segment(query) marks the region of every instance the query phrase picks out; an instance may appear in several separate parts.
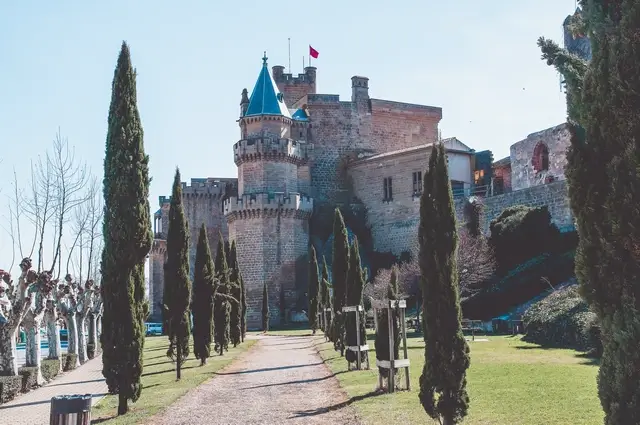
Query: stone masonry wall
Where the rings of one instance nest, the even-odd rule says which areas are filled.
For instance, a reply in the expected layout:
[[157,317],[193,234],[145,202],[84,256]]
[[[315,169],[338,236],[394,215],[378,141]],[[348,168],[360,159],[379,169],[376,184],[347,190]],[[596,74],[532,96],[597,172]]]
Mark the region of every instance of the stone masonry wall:
[[275,326],[280,325],[280,291],[284,288],[285,296],[286,310],[294,307],[298,297],[298,289],[295,283],[305,280],[303,275],[298,277],[296,264],[299,259],[306,257],[308,246],[308,219],[298,217],[296,211],[286,210],[279,215],[272,211],[265,210],[257,211],[250,218],[235,219],[229,222],[230,238],[236,240],[239,264],[247,290],[247,325],[249,329],[256,330],[261,328],[263,286],[266,282],[268,290],[270,315],[270,325]]
[[[385,156],[381,155],[356,162],[350,169],[354,192],[358,199],[362,201],[367,210],[368,223],[371,227],[375,250],[379,252],[391,252],[396,255],[400,255],[404,251],[411,250],[417,241],[417,230],[420,205],[419,196],[414,196],[413,179],[413,172],[421,172],[421,182],[428,165],[430,147],[413,149],[397,154]],[[455,152],[449,152],[450,164],[456,164],[460,169],[450,170],[451,178],[455,175],[459,175],[461,179],[466,175],[466,182],[470,183],[470,172],[469,155]],[[384,187],[383,178],[391,177],[392,181],[393,198],[390,202],[384,200]],[[462,199],[457,199],[462,213]],[[465,219],[460,213],[459,220]]]
[[[565,123],[560,125],[553,127],[531,134],[525,139],[512,145],[510,149],[511,167],[511,186],[513,191],[516,191],[538,185],[545,184],[546,179],[551,177],[555,180],[565,180],[564,171],[566,164],[566,154],[567,150],[570,145],[570,135],[568,125]],[[547,171],[537,172],[534,168],[534,152],[538,144],[543,144],[547,147],[549,155],[549,167]]]
[[564,180],[528,188],[485,199],[485,212],[483,222],[484,231],[488,233],[490,221],[495,218],[506,208],[510,206],[523,205],[534,207],[547,205],[553,222],[562,230],[573,228],[574,222],[569,203],[568,194],[568,185],[565,179]]
[[239,194],[245,194],[269,192],[298,192],[298,168],[296,164],[291,162],[253,161],[247,161],[240,164],[238,168],[239,182]]
[[164,264],[166,261],[166,242],[163,240],[155,240],[149,258],[149,268],[150,280],[148,297],[150,306],[150,322],[162,322],[162,317],[163,293],[164,289]]

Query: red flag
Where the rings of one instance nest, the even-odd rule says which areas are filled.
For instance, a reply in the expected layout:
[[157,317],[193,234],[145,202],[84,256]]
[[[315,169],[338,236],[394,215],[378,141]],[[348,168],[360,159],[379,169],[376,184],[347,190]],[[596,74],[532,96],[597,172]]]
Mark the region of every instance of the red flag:
[[319,52],[313,48],[314,47],[309,46],[309,55],[314,58],[317,59],[319,55]]

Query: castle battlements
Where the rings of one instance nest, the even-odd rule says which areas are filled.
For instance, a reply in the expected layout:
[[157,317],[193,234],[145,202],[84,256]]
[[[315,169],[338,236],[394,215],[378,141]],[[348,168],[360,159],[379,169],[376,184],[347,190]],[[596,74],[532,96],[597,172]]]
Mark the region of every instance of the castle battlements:
[[215,198],[219,198],[225,195],[227,188],[229,185],[233,186],[237,184],[237,179],[233,178],[213,178],[192,178],[188,186],[187,182],[182,182],[182,186],[183,196],[209,196]]
[[300,165],[306,163],[308,156],[308,145],[307,143],[286,138],[264,137],[258,137],[256,138],[244,139],[234,144],[234,160],[237,166],[244,162],[248,162],[264,160],[273,160],[294,163]]
[[270,193],[246,194],[240,197],[231,197],[223,202],[223,208],[224,214],[229,221],[240,218],[269,217],[278,215],[278,213],[284,216],[293,216],[297,218],[308,218],[311,214],[313,210],[313,198],[296,193],[288,193],[276,192]]

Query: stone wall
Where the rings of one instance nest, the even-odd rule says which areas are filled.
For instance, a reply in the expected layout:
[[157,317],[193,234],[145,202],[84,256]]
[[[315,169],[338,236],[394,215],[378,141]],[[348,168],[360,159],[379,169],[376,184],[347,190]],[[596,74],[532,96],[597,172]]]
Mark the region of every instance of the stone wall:
[[303,290],[307,280],[298,263],[306,259],[309,239],[308,230],[308,213],[294,210],[281,210],[256,209],[239,219],[234,215],[230,215],[229,225],[230,231],[230,239],[236,241],[238,253],[238,260],[247,291],[247,327],[252,330],[261,329],[263,286],[266,282],[269,299],[270,321],[271,326],[279,326],[281,321],[280,290],[285,292],[285,312],[295,308],[299,293]]
[[[512,145],[510,149],[511,169],[511,190],[516,191],[538,185],[543,185],[550,177],[554,180],[563,180],[566,163],[566,153],[570,143],[570,135],[568,125],[565,123],[531,134],[527,138]],[[535,166],[536,160],[535,150],[538,145],[545,145],[548,151],[548,170],[538,171]]]
[[562,230],[571,229],[574,224],[568,197],[568,183],[564,180],[551,183],[528,188],[485,199],[485,212],[483,222],[484,229],[488,234],[489,228],[489,223],[501,213],[506,208],[510,206],[523,205],[534,207],[547,205],[553,222]]
[[162,322],[162,316],[163,295],[164,287],[164,264],[166,261],[166,241],[162,240],[154,240],[151,252],[149,256],[149,293],[148,295],[150,311],[150,317],[149,321],[154,322]]
[[[391,252],[398,256],[404,251],[411,250],[416,242],[420,205],[419,200],[424,173],[427,168],[431,147],[427,145],[375,156],[357,161],[348,169],[352,179],[354,193],[367,209],[367,215],[374,243],[374,250],[378,252]],[[471,153],[449,152],[450,178],[471,184]],[[391,177],[393,196],[391,200],[384,200],[384,179]],[[418,193],[414,192],[413,173],[419,173]],[[461,199],[456,200],[461,204]]]
[[317,71],[316,67],[309,66],[304,68],[305,73],[294,76],[290,73],[284,73],[284,66],[277,65],[272,67],[272,76],[278,87],[278,90],[283,94],[285,102],[290,107],[300,99],[308,94],[312,94],[316,92],[316,77]]

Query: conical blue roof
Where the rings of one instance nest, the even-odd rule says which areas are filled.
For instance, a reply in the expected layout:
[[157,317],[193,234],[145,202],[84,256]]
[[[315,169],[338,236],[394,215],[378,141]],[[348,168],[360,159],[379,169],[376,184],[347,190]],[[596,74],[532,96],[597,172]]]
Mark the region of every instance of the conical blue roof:
[[305,110],[301,108],[300,108],[296,110],[292,116],[292,119],[300,121],[308,121],[308,116]]
[[269,115],[279,115],[292,118],[285,104],[284,99],[272,77],[268,70],[266,52],[263,61],[263,65],[257,80],[250,98],[249,105],[244,116]]

